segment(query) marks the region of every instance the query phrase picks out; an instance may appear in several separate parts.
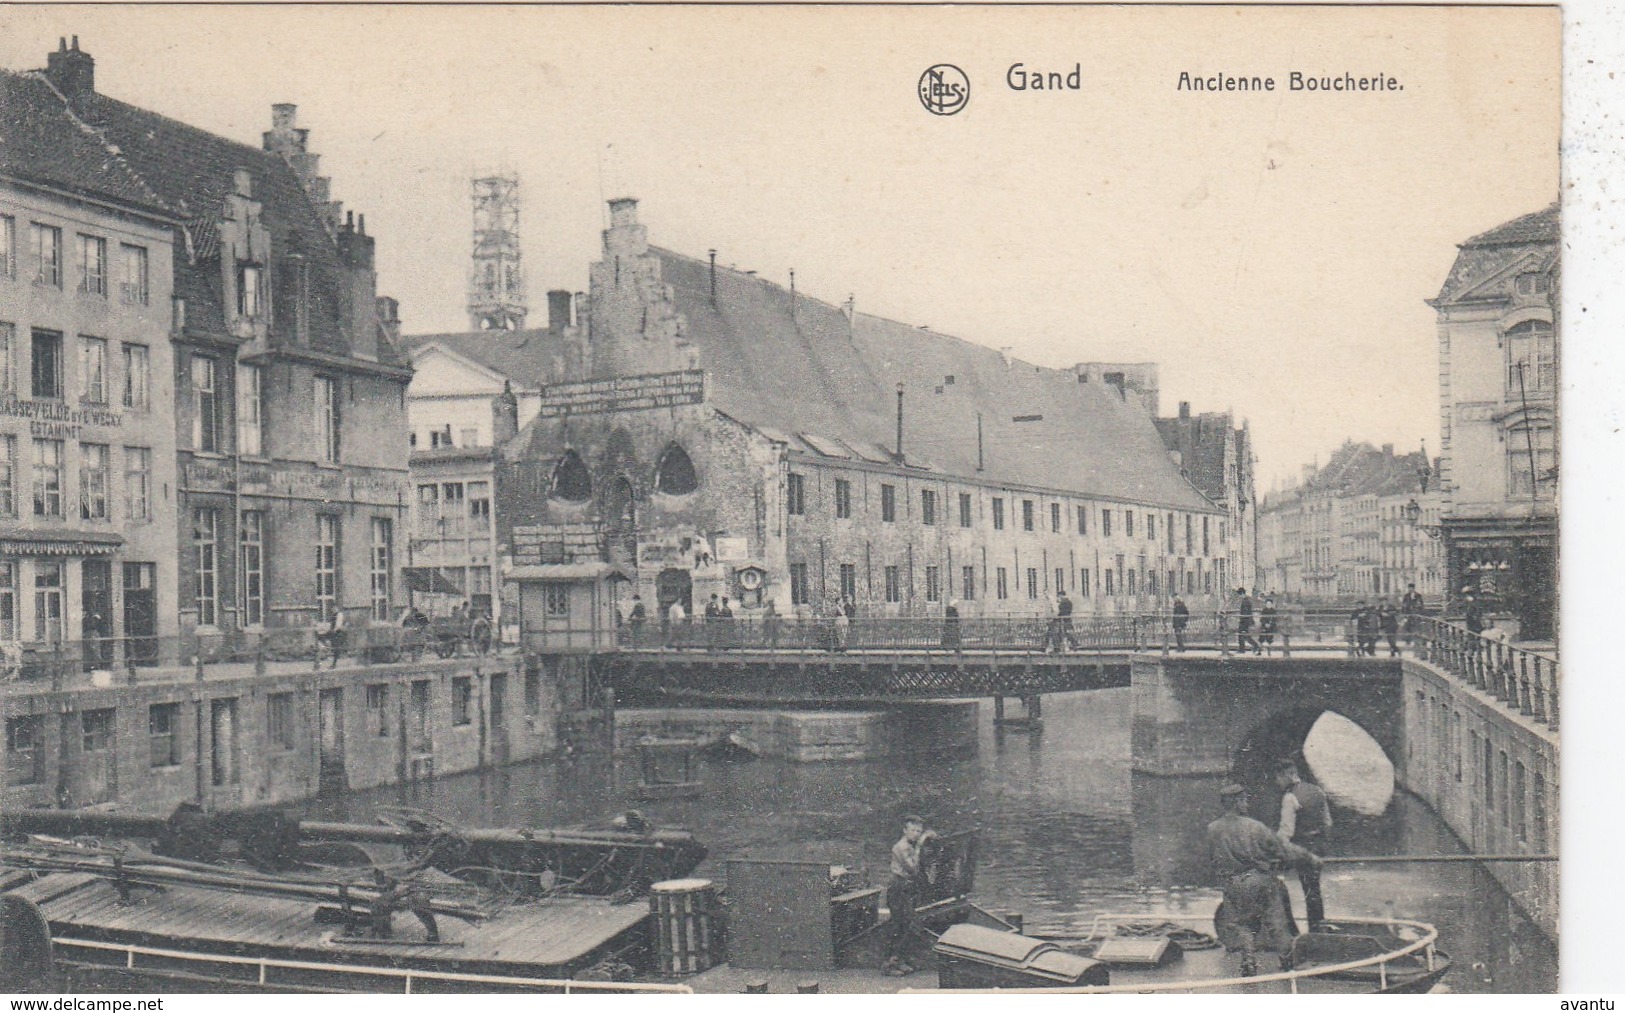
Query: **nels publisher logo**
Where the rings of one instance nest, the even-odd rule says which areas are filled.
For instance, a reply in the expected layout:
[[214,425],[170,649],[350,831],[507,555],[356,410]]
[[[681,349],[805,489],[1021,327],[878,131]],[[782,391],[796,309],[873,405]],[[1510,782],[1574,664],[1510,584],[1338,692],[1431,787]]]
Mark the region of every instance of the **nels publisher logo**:
[[952,115],[961,111],[968,102],[970,94],[970,84],[964,72],[952,64],[938,64],[927,69],[919,79],[917,90],[920,99],[927,111],[940,116]]

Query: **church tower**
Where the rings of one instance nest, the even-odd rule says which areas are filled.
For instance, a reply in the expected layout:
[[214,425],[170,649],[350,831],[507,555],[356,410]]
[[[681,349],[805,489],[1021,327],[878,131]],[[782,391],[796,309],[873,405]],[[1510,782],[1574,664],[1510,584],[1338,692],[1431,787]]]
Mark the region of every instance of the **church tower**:
[[517,174],[485,174],[472,180],[473,243],[468,302],[470,325],[474,330],[516,330],[523,327],[527,312],[520,246],[520,218],[521,202]]

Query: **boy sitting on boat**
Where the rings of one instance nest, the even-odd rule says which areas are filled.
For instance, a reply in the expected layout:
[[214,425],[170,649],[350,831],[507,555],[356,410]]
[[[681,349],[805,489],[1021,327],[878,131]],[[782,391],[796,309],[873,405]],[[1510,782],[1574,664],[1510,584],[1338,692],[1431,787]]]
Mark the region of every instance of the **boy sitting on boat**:
[[382,868],[374,868],[374,879],[380,893],[371,905],[372,932],[376,939],[389,939],[393,937],[392,917],[396,910],[409,909],[423,925],[427,943],[438,943],[440,939],[438,927],[428,896],[409,882],[403,882]]
[[1215,930],[1227,951],[1242,953],[1242,975],[1249,976],[1259,973],[1256,950],[1278,953],[1283,971],[1290,968],[1290,949],[1295,935],[1285,887],[1278,874],[1282,867],[1305,864],[1318,869],[1322,861],[1310,851],[1282,839],[1263,824],[1247,816],[1247,796],[1241,784],[1225,784],[1219,792],[1225,813],[1206,827],[1206,841],[1215,873],[1223,889],[1223,900],[1215,915]]

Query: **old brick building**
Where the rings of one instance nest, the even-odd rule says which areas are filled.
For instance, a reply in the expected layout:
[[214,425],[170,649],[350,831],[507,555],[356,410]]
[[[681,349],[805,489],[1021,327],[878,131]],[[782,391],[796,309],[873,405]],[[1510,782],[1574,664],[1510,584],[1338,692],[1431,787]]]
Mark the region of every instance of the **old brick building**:
[[1438,315],[1442,449],[1443,521],[1449,592],[1457,604],[1470,594],[1490,609],[1517,617],[1522,639],[1544,640],[1554,637],[1557,595],[1558,351],[1559,209],[1556,203],[1540,211],[1522,216],[1465,241],[1438,296],[1428,302]]
[[1180,471],[1214,503],[1225,509],[1229,572],[1235,574],[1237,586],[1263,587],[1258,571],[1257,531],[1258,517],[1251,432],[1245,419],[1238,426],[1231,411],[1192,413],[1188,402],[1179,402],[1177,416],[1156,419],[1157,429]]
[[[730,596],[750,614],[772,599],[782,612],[805,612],[835,595],[852,596],[866,612],[895,615],[936,615],[951,600],[966,614],[1039,613],[1063,589],[1087,613],[1165,608],[1172,589],[1210,605],[1228,579],[1225,515],[1172,465],[1145,406],[1118,386],[1090,382],[1078,371],[1041,368],[964,341],[812,299],[794,289],[649,245],[633,199],[613,200],[601,260],[592,266],[586,325],[564,340],[559,360],[582,366],[544,389],[536,416],[503,451],[498,466],[499,540],[512,565],[507,575],[528,590],[519,603],[527,629],[567,628],[637,592],[652,611],[680,600],[691,613],[713,594]],[[630,585],[594,579],[609,569],[630,578]]]
[[64,45],[45,72],[10,77],[14,91],[29,98],[28,117],[63,119],[72,129],[31,136],[20,154],[7,136],[8,160],[29,160],[48,181],[72,185],[90,163],[116,174],[149,205],[164,210],[166,231],[148,242],[148,306],[157,292],[163,321],[152,326],[151,385],[171,419],[163,454],[175,454],[175,464],[154,465],[153,496],[168,497],[154,515],[176,525],[176,554],[158,565],[178,578],[160,603],[159,614],[177,616],[181,633],[227,634],[235,630],[311,624],[344,610],[352,622],[387,617],[398,597],[398,539],[405,525],[407,495],[405,397],[411,369],[395,352],[377,315],[372,237],[333,202],[290,104],[276,106],[261,148],[240,144],[96,92],[91,55]]
[[181,215],[105,149],[63,97],[90,85],[91,62],[74,41],[50,55],[50,70],[25,74],[0,72],[0,644],[22,656],[61,649],[85,653],[87,666],[110,668],[151,656],[176,628],[177,536],[174,524],[176,473],[171,341],[172,246]]

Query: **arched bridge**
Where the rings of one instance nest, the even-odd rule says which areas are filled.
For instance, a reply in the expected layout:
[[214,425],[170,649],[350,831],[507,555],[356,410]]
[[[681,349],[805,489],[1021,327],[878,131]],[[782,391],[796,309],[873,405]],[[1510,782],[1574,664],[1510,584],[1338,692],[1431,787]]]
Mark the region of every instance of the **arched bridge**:
[[1403,672],[1401,659],[1300,654],[1286,660],[1236,655],[1227,659],[1138,655],[1132,659],[1133,713],[1133,762],[1136,772],[1166,775],[1219,775],[1298,752],[1316,719],[1327,710],[1339,713],[1364,729],[1398,767],[1403,759]]

